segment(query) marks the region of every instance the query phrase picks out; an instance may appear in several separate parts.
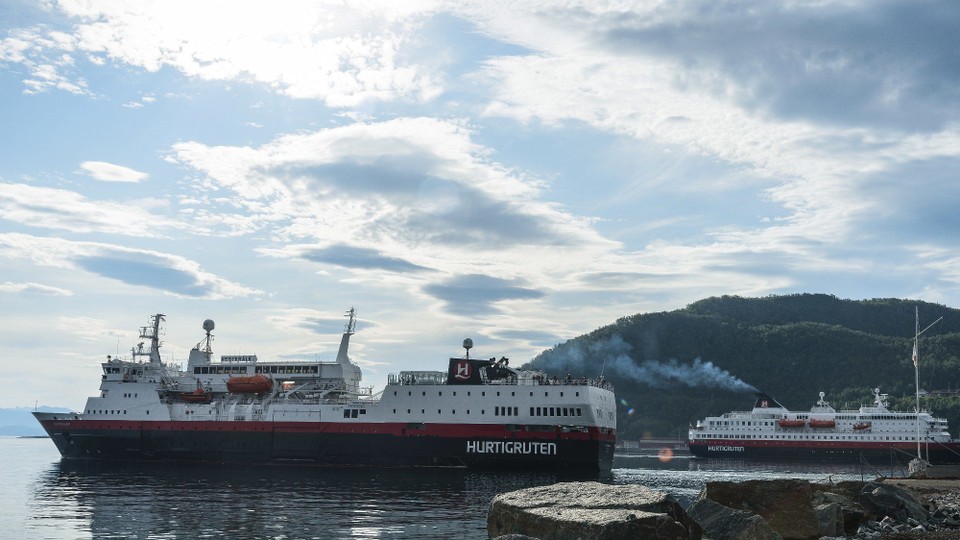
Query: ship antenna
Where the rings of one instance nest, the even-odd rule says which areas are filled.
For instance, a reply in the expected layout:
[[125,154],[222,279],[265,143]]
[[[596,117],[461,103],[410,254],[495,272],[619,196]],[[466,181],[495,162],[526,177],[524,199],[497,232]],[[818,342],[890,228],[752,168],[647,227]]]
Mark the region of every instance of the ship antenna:
[[916,413],[915,418],[917,437],[917,458],[922,460],[920,433],[920,412],[919,389],[919,370],[918,366],[919,360],[918,350],[919,338],[922,334],[944,319],[942,316],[922,330],[919,330],[919,310],[916,306],[915,311],[916,316],[915,321],[915,334],[912,358],[915,369],[916,399]]
[[206,334],[205,340],[205,344],[203,352],[205,354],[207,362],[209,363],[211,359],[212,353],[212,341],[213,337],[211,333],[215,329],[215,324],[212,319],[208,319],[203,322],[203,328]]
[[151,344],[150,353],[142,353],[142,342],[139,346],[139,349],[133,353],[133,357],[142,356],[149,356],[149,362],[153,364],[161,364],[161,359],[159,350],[162,344],[159,338],[161,321],[162,322],[165,316],[159,313],[151,318],[151,326],[144,326],[140,328],[140,339],[150,339]]

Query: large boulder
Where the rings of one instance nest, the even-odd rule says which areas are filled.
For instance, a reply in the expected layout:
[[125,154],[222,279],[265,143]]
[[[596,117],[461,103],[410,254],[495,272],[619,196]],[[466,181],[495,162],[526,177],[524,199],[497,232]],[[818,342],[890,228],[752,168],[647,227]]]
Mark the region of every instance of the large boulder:
[[701,499],[708,499],[730,508],[750,512],[763,518],[769,526],[785,539],[814,539],[820,537],[820,524],[813,507],[812,500],[813,491],[809,482],[798,480],[758,480],[742,482],[707,482],[700,496]]
[[781,540],[781,536],[769,526],[763,518],[751,512],[740,510],[735,510],[708,499],[699,499],[687,508],[687,514],[703,528],[704,535],[712,540]]
[[[814,491],[813,505],[821,527],[821,536],[854,536],[862,525],[869,517],[868,513],[857,500],[865,484],[863,481],[845,481],[836,483],[824,484],[811,484]],[[833,512],[839,506],[839,517]]]
[[521,534],[545,540],[578,539],[616,540],[642,538],[647,539],[698,540],[703,536],[700,526],[688,516],[679,503],[670,495],[638,485],[611,485],[594,482],[571,482],[523,489],[496,496],[491,503],[488,518],[488,534],[491,538],[508,534]]
[[890,517],[900,521],[905,521],[912,519],[922,524],[929,523],[930,514],[923,504],[912,492],[894,485],[872,482],[864,485],[858,499],[865,509],[874,514],[877,518]]

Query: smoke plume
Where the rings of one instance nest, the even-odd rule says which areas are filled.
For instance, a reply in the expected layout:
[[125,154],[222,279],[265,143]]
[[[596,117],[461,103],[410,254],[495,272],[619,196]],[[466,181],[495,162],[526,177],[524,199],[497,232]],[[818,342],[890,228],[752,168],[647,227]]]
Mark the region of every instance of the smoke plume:
[[696,358],[690,363],[682,363],[674,359],[664,362],[652,360],[636,362],[629,354],[633,347],[624,341],[618,334],[608,339],[587,343],[580,341],[569,342],[563,346],[553,350],[543,356],[541,367],[545,369],[596,377],[600,375],[599,369],[608,377],[617,376],[658,388],[682,385],[693,387],[709,387],[741,392],[755,392],[756,388],[710,362]]

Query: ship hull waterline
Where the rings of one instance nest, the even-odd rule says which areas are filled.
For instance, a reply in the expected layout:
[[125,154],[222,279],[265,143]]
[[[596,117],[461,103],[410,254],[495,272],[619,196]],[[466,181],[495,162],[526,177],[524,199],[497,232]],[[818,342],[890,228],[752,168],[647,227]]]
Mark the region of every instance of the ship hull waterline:
[[96,426],[94,422],[79,420],[40,420],[65,460],[131,460],[308,464],[322,466],[425,467],[459,467],[483,469],[532,469],[609,472],[612,466],[615,443],[615,435],[596,432],[550,433],[519,431],[497,433],[486,425],[474,434],[460,426],[425,425],[419,424],[408,427],[401,425],[377,426],[374,430],[351,424],[351,431],[340,430],[342,426],[334,423],[321,423],[298,426],[287,423],[259,422],[233,422],[229,425],[206,425],[202,422],[112,422],[108,425]]
[[[893,461],[904,465],[916,457],[916,443],[886,444],[882,443],[866,444],[857,446],[837,445],[825,443],[801,445],[754,445],[747,443],[733,443],[729,441],[718,442],[707,444],[688,444],[689,451],[696,458],[709,458],[766,461],[804,461],[839,462],[852,463],[863,462],[881,464]],[[933,464],[953,464],[960,463],[960,443],[951,443],[946,445],[938,443],[920,447],[923,458]]]

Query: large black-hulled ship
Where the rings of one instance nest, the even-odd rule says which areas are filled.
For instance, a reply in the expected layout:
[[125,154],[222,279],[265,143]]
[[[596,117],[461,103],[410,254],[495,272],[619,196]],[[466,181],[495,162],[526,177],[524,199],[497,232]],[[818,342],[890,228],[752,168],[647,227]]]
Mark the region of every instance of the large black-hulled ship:
[[361,369],[348,358],[348,347],[355,328],[355,313],[352,308],[335,362],[259,361],[255,355],[222,356],[214,362],[211,344],[214,321],[204,321],[205,339],[191,350],[186,370],[161,361],[159,336],[164,314],[152,316],[150,325],[141,328],[140,338],[150,342],[150,349],[134,348],[130,359],[110,358],[104,362],[99,395],[88,398],[84,411],[68,413],[33,413],[66,459],[183,460],[229,462],[283,462],[351,466],[418,466],[546,469],[559,470],[609,470],[612,464],[616,425],[616,403],[612,387],[601,380],[548,377],[546,373],[511,368],[507,359],[470,359],[471,340],[464,340],[465,356],[450,359],[447,371],[406,371],[390,375],[386,386],[379,394],[360,387]]

